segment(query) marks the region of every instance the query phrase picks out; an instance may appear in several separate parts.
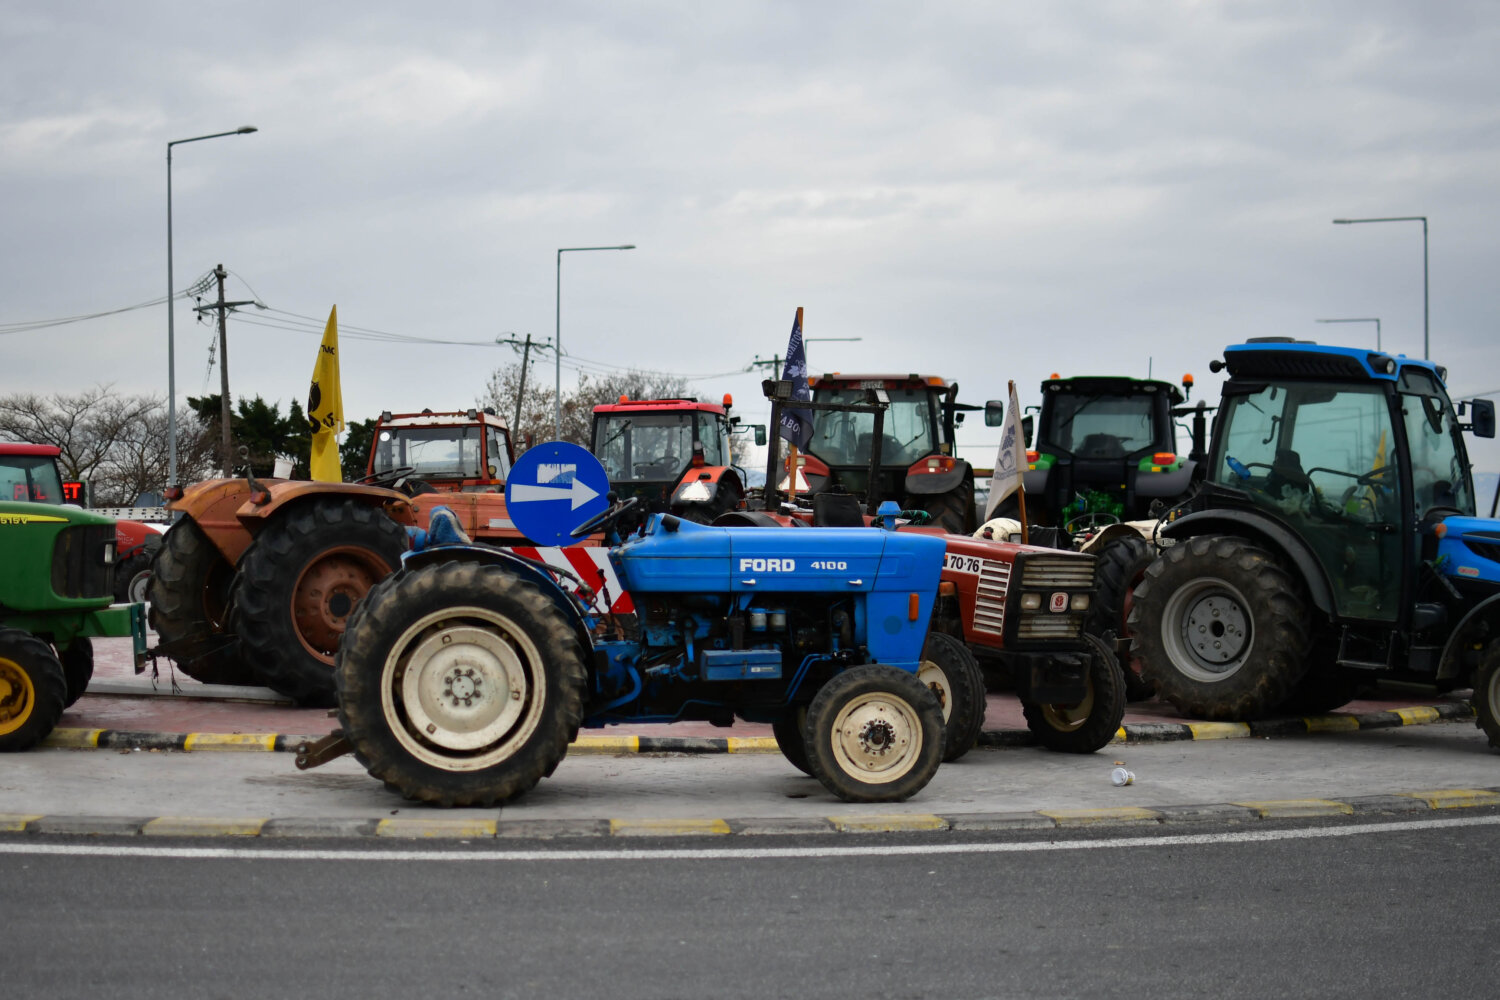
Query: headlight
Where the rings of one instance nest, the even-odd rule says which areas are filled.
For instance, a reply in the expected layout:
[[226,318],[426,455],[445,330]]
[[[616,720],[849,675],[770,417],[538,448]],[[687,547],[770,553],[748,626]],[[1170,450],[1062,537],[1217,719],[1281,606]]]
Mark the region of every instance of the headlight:
[[1042,598],[1040,594],[1034,593],[1024,593],[1021,598],[1020,606],[1024,610],[1036,610],[1040,609],[1042,602]]
[[1090,595],[1085,593],[1072,595],[1069,606],[1072,611],[1087,611],[1090,605]]
[[111,565],[115,563],[116,559],[116,542],[110,541],[104,544],[103,561],[104,565]]

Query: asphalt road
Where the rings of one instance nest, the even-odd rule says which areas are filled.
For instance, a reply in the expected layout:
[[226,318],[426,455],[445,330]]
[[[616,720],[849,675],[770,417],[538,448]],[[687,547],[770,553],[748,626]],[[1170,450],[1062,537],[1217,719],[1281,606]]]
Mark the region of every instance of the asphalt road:
[[675,841],[543,843],[400,845],[340,842],[302,843],[86,841],[56,838],[0,840],[7,996],[424,996],[792,997],[1493,996],[1500,925],[1489,888],[1500,881],[1500,814],[1483,811],[1419,821],[1361,821],[1169,835],[898,838]]

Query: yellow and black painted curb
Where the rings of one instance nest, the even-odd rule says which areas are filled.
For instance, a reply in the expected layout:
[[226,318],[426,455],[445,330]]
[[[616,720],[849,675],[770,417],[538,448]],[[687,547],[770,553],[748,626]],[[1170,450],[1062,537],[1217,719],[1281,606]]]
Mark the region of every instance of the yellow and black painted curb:
[[[1456,701],[1362,714],[1338,714],[1248,722],[1130,723],[1119,728],[1114,743],[1134,743],[1286,736],[1379,729],[1475,718],[1469,703]],[[167,733],[143,731],[58,728],[41,745],[58,748],[178,751],[295,751],[299,744],[322,738],[318,735],[234,733]],[[656,754],[779,753],[772,737],[720,737],[584,736],[569,746],[570,754]],[[1029,729],[983,731],[976,742],[983,747],[1033,746],[1037,741]]]
[[303,818],[60,816],[0,813],[0,835],[46,835],[152,837],[333,838],[387,838],[417,840],[449,840],[754,836],[761,835],[1034,831],[1087,828],[1190,826],[1207,822],[1232,823],[1348,817],[1405,816],[1471,808],[1500,809],[1500,788],[1444,788],[1337,799],[1297,799],[1232,802],[1147,808],[1135,806],[940,815],[915,813],[862,813],[823,817],[751,819],[721,818],[528,819],[507,820],[503,808],[485,816],[456,818],[441,816],[324,819]]

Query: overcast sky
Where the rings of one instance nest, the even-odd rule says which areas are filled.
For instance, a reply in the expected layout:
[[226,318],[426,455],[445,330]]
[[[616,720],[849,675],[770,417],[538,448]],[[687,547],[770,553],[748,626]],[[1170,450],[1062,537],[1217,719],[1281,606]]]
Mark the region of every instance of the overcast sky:
[[[102,312],[166,295],[166,142],[251,125],[260,132],[176,146],[172,161],[176,286],[181,289],[220,262],[233,274],[227,294],[280,309],[230,319],[231,391],[304,402],[319,332],[283,328],[292,313],[390,333],[478,346],[342,338],[345,416],[471,406],[492,369],[517,357],[496,336],[555,333],[556,248],[634,242],[638,250],[566,254],[561,287],[565,383],[580,363],[686,373],[706,396],[732,392],[747,417],[764,419],[756,374],[725,375],[784,351],[795,307],[805,307],[810,370],[923,371],[958,379],[963,402],[1003,396],[1011,378],[1029,403],[1048,374],[1197,375],[1200,394],[1217,395],[1207,361],[1245,336],[1282,335],[1374,345],[1374,324],[1316,325],[1315,318],[1379,317],[1384,347],[1420,356],[1424,345],[1421,224],[1331,225],[1334,217],[1429,216],[1431,349],[1458,394],[1500,390],[1495,328],[1500,292],[1500,4],[1479,2],[697,3],[43,3],[9,0],[0,30],[0,324]],[[104,381],[125,392],[166,393],[166,306],[3,336],[1,391],[70,391]],[[187,304],[176,310],[178,396],[218,391],[208,331]],[[996,437],[975,418],[960,436],[967,458],[988,466]],[[1500,469],[1500,449],[1486,448],[1480,465]]]

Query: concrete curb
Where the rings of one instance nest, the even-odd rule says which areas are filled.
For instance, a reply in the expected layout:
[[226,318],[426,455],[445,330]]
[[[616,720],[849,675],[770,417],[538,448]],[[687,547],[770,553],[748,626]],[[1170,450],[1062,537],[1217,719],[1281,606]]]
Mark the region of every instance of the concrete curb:
[[135,837],[194,837],[452,840],[758,836],[828,834],[1035,831],[1088,828],[1191,826],[1214,822],[1250,823],[1266,820],[1301,820],[1335,817],[1426,814],[1464,808],[1500,808],[1500,788],[1446,788],[1339,799],[1300,799],[1156,807],[1124,807],[942,815],[928,814],[864,814],[824,817],[745,819],[720,817],[534,820],[506,821],[501,810],[494,818],[423,817],[322,819],[302,818],[49,816],[36,814],[0,814],[0,834]]
[[[1339,714],[1238,723],[1210,722],[1180,723],[1131,723],[1120,727],[1112,744],[1280,737],[1389,728],[1474,718],[1473,708],[1466,702],[1451,702],[1433,706],[1424,705],[1356,715]],[[53,748],[188,751],[271,751],[294,752],[299,744],[315,740],[326,734],[218,733],[171,733],[117,730],[56,728],[40,745]],[[626,736],[580,736],[569,748],[569,754],[653,754],[779,753],[772,737],[663,737],[630,735]],[[983,747],[1012,747],[1036,745],[1036,738],[1026,728],[982,731],[976,745]]]

